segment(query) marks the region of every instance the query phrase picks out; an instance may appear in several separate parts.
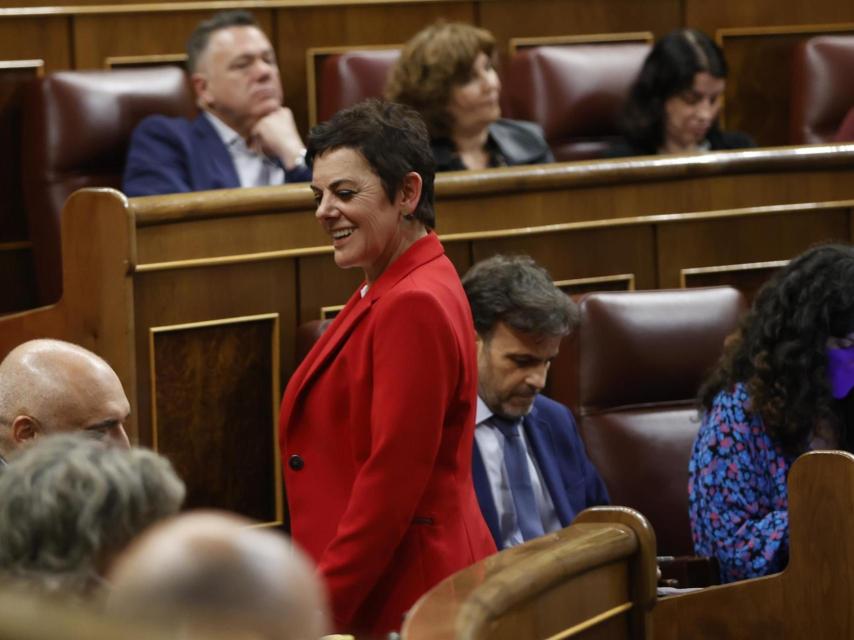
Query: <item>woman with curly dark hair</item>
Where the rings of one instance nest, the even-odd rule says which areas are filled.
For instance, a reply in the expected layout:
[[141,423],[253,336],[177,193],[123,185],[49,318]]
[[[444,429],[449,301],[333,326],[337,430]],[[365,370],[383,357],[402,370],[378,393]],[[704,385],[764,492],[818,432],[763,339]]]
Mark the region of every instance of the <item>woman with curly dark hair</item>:
[[724,132],[719,129],[718,118],[722,105],[727,73],[727,66],[721,48],[702,31],[691,29],[681,29],[672,32],[660,39],[646,58],[637,79],[631,89],[622,118],[622,126],[625,140],[612,148],[609,153],[611,157],[732,149],[755,146],[749,136],[738,132]]
[[699,392],[703,417],[689,466],[690,515],[696,553],[718,558],[723,582],[760,576],[782,570],[788,558],[787,474],[796,457],[807,450],[830,448],[853,450],[852,395],[854,384],[854,246],[826,245],[811,249],[795,259],[762,288],[718,366]]

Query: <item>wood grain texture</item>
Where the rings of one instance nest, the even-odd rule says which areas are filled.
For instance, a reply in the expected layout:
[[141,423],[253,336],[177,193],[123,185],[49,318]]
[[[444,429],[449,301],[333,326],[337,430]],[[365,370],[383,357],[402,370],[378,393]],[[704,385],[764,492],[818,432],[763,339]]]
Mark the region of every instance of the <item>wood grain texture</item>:
[[854,595],[850,578],[854,570],[854,516],[854,457],[844,452],[818,451],[805,454],[794,463],[788,477],[790,550],[788,566],[783,572],[762,578],[738,582],[660,600],[653,609],[652,620],[656,640],[674,640],[681,638],[744,640],[763,637],[791,640],[806,638],[854,638]]
[[655,536],[640,514],[620,508],[604,508],[570,527],[490,557],[450,577],[435,587],[417,602],[405,620],[402,635],[403,640],[470,640],[563,637],[557,635],[599,616],[603,623],[579,637],[590,638],[628,637],[628,629],[644,629],[646,612],[651,604],[649,593],[654,595],[655,573]]
[[150,352],[152,381],[157,387],[151,406],[156,413],[156,450],[168,457],[187,486],[186,508],[216,508],[236,512],[263,522],[281,521],[281,505],[277,504],[276,487],[280,481],[276,463],[275,433],[279,393],[270,385],[278,359],[275,318],[223,320],[202,326],[190,325],[153,329]]

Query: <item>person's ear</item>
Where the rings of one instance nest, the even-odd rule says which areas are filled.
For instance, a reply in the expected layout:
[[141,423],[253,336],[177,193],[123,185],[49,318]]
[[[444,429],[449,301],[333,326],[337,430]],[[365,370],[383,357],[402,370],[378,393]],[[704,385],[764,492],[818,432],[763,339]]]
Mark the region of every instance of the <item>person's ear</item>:
[[11,422],[11,432],[13,440],[16,444],[21,444],[29,440],[35,439],[39,434],[41,430],[40,426],[36,420],[30,416],[24,415],[19,415]]
[[191,82],[196,98],[196,105],[203,109],[209,107],[213,102],[208,90],[208,81],[207,77],[204,73],[196,72],[191,75]]
[[422,177],[416,172],[409,172],[404,176],[399,194],[400,201],[399,204],[401,213],[405,215],[414,214],[420,200],[423,184]]

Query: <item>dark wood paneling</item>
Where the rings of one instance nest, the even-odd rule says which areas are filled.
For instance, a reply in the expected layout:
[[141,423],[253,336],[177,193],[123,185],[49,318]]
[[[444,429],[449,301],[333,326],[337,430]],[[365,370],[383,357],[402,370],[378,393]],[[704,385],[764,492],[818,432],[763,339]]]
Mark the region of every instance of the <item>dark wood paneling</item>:
[[277,51],[279,58],[286,104],[292,109],[301,132],[306,133],[308,120],[306,50],[311,47],[389,44],[404,42],[422,28],[441,18],[451,21],[475,22],[474,2],[433,2],[421,4],[363,5],[355,6],[291,8],[279,10],[277,14]]
[[[760,146],[775,146],[789,144],[790,101],[793,51],[797,44],[815,35],[827,33],[820,29],[813,32],[791,33],[721,34],[723,47],[730,69],[726,87],[726,104],[724,114],[726,128],[745,132],[753,136]],[[846,32],[833,31],[833,33],[852,33]]]
[[325,254],[300,258],[298,266],[299,274],[299,308],[298,323],[302,323],[321,318],[321,307],[344,305],[365,277],[362,269],[341,269],[335,264],[333,254]]
[[[119,56],[184,53],[188,37],[199,22],[213,15],[214,11],[85,15],[76,16],[73,21],[75,69],[91,69],[104,68],[106,57]],[[273,33],[273,12],[257,10],[252,12],[267,35]]]
[[713,267],[689,269],[683,275],[685,287],[732,286],[742,292],[749,303],[754,299],[757,292],[774,274],[782,268],[779,264],[782,261],[774,261],[766,263],[752,263],[744,265],[722,265],[718,268]]
[[789,259],[799,254],[813,244],[826,241],[850,241],[849,209],[830,209],[817,212],[808,211],[798,214],[757,216],[680,222],[675,224],[659,226],[658,235],[658,266],[661,279],[659,286],[663,288],[679,287],[679,270],[686,268]]
[[684,25],[701,29],[711,34],[721,27],[735,27],[833,23],[854,21],[854,5],[850,1],[830,0],[752,0],[748,2],[743,0],[717,0],[713,2],[706,0],[682,0],[684,7]]
[[647,30],[660,36],[682,24],[681,0],[525,0],[524,4],[515,0],[496,0],[489,2],[481,2],[479,8],[479,24],[493,33],[499,45],[501,54],[506,55],[509,39],[516,37],[586,34],[598,34]]
[[4,313],[32,308],[36,305],[35,290],[35,278],[30,248],[8,249],[0,247],[0,313]]
[[296,328],[296,268],[293,260],[281,260],[273,262],[258,262],[235,265],[159,271],[136,275],[134,279],[135,346],[138,357],[136,365],[137,380],[139,439],[144,444],[151,444],[150,421],[150,386],[149,365],[145,357],[149,350],[147,333],[150,327],[206,321],[244,315],[278,313],[280,318],[280,367],[283,384],[287,379],[293,366],[294,336]]
[[156,331],[152,337],[152,373],[156,386],[156,449],[170,459],[178,473],[187,483],[186,508],[206,507],[230,510],[264,522],[281,521],[276,496],[277,474],[274,428],[278,394],[271,385],[276,364],[276,320],[267,318],[223,323],[210,326],[174,328]]

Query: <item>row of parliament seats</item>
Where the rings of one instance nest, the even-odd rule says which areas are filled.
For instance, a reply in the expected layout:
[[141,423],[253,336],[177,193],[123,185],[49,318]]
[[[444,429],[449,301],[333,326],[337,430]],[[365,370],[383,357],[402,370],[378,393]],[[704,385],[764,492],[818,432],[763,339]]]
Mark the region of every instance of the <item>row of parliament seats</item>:
[[[23,129],[27,142],[22,151],[23,192],[28,215],[40,305],[55,302],[61,294],[59,219],[64,200],[75,190],[89,186],[119,187],[130,133],[140,120],[151,113],[192,116],[196,109],[184,72],[173,65],[104,71],[64,71],[35,80],[26,94]],[[505,115],[540,123],[558,161],[598,158],[617,136],[620,107],[651,45],[652,33],[615,35],[607,42],[590,42],[583,39],[518,40],[504,77]],[[810,143],[828,141],[854,100],[854,88],[845,79],[847,70],[854,66],[854,36],[825,36],[811,39],[796,51],[800,62],[795,65],[792,132],[799,142]],[[319,61],[319,70],[309,64],[309,83],[315,87],[313,119],[325,119],[339,109],[381,93],[388,72],[400,53],[398,49],[385,47],[315,55],[309,52],[309,59]]]

